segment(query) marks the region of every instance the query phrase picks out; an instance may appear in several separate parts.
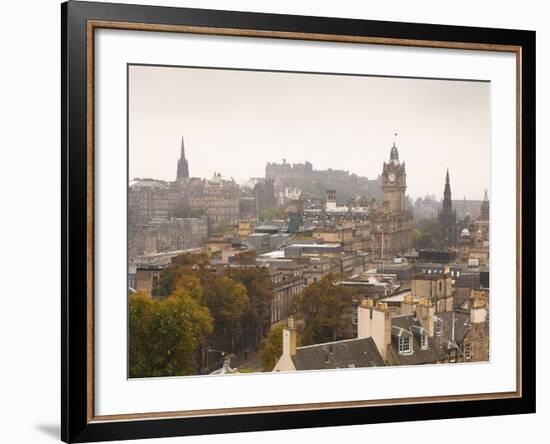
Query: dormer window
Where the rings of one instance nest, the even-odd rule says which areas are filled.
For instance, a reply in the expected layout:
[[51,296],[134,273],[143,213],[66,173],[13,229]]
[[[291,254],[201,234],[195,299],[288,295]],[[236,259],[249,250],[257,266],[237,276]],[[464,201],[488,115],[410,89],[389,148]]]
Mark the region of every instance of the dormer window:
[[455,349],[451,349],[449,352],[449,362],[451,363],[455,363],[456,361],[456,351]]
[[412,352],[412,347],[411,338],[409,335],[405,334],[399,337],[399,353],[402,354],[408,354]]
[[465,360],[471,360],[473,356],[473,345],[470,343],[464,345],[464,352]]
[[434,322],[435,334],[439,336],[443,333],[443,324],[441,319],[439,318],[435,318]]
[[421,341],[421,349],[424,350],[428,349],[428,334],[424,329],[421,333],[420,337]]

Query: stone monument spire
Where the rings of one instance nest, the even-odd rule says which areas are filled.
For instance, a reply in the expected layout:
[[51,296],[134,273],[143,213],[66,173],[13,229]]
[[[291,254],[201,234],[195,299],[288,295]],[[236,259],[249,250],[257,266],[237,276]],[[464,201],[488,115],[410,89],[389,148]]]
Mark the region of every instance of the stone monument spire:
[[182,179],[189,178],[189,173],[188,162],[185,156],[185,155],[184,139],[182,135],[181,142],[181,151],[177,166],[177,179]]

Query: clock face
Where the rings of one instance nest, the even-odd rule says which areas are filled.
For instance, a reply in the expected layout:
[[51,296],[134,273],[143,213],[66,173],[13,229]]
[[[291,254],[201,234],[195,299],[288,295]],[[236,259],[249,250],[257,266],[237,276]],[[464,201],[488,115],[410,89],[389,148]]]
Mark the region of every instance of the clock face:
[[388,178],[390,182],[394,182],[395,180],[395,176],[392,172],[392,174],[389,174]]

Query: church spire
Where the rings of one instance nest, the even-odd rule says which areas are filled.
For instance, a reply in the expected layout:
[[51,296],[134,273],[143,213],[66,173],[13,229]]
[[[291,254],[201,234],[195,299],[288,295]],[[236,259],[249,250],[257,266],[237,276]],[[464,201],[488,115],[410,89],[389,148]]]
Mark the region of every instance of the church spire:
[[177,179],[180,179],[189,178],[189,175],[188,162],[185,156],[185,154],[184,137],[182,135],[181,140],[180,157],[178,161],[177,168]]
[[447,184],[451,185],[450,184],[449,170],[447,167],[446,176],[446,184]]

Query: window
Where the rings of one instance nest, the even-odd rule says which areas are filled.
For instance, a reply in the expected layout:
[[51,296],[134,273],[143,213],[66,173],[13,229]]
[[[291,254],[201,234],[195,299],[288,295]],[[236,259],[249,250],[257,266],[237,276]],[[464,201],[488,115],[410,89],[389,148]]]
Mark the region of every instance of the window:
[[456,351],[457,350],[453,349],[449,351],[449,362],[451,363],[455,363],[456,361]]
[[437,318],[435,318],[434,324],[435,330],[435,334],[437,335],[441,335],[443,332],[443,327],[441,319]]
[[428,347],[428,335],[426,331],[422,331],[421,334],[421,348],[422,350],[426,350]]
[[405,334],[399,338],[399,352],[400,354],[404,354],[412,352],[411,339],[409,335]]
[[466,360],[471,360],[473,356],[473,345],[470,343],[464,345],[464,355]]

